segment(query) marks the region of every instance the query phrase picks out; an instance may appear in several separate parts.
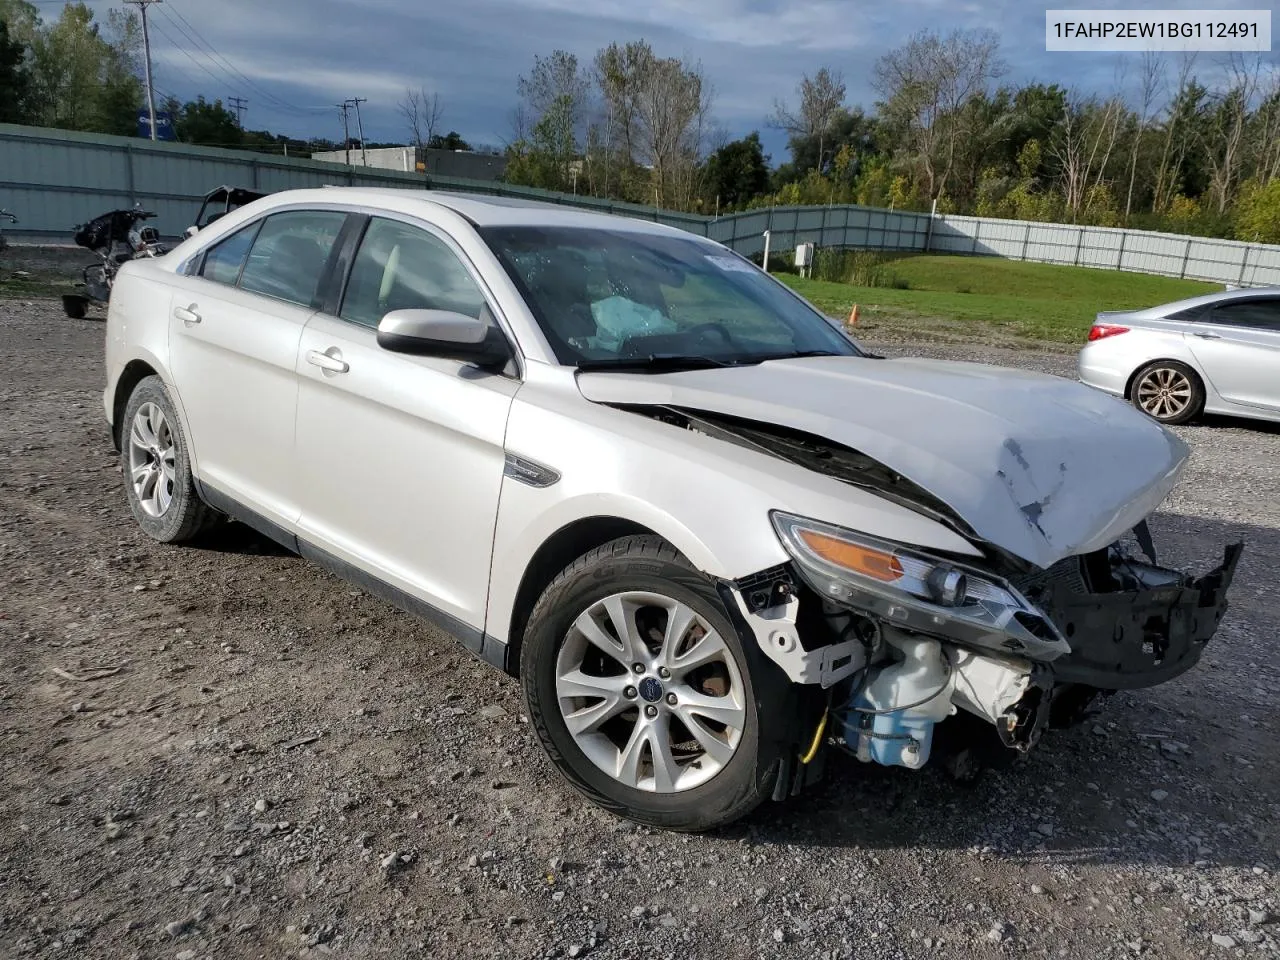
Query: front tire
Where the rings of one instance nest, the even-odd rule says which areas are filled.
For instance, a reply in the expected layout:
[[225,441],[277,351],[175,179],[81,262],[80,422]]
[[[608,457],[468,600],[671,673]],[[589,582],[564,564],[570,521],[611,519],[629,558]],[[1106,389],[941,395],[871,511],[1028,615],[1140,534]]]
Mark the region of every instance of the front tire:
[[603,545],[575,561],[549,586],[530,616],[522,647],[521,674],[528,714],[547,755],[572,786],[594,803],[626,819],[670,830],[702,831],[726,824],[748,813],[768,795],[772,780],[758,771],[775,767],[762,753],[759,707],[740,640],[712,584],[667,543],[654,536],[631,536]]
[[166,543],[185,543],[197,538],[218,520],[218,514],[201,500],[195,488],[188,449],[176,412],[160,378],[154,375],[142,379],[135,388],[126,406],[121,427],[121,458],[127,498],[134,517],[143,532],[155,540]]
[[1176,361],[1163,360],[1153,362],[1142,368],[1134,378],[1130,398],[1134,406],[1162,424],[1173,425],[1187,423],[1199,415],[1205,403],[1205,389],[1199,377],[1189,366]]

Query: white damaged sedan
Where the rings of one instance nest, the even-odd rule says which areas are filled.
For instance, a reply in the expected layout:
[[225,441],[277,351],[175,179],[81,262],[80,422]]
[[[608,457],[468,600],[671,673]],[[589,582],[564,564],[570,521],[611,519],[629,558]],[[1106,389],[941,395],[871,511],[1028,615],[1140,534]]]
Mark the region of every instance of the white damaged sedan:
[[277,193],[233,211],[162,257],[123,265],[109,303],[104,404],[123,463],[128,501],[143,532],[163,542],[189,541],[229,516],[451,633],[484,660],[521,678],[530,721],[559,771],[590,800],[634,820],[683,831],[711,828],[817,781],[828,752],[840,747],[863,761],[917,769],[993,743],[999,751],[1028,751],[1046,727],[1072,721],[1097,695],[1166,682],[1194,666],[1222,619],[1240,545],[1226,547],[1222,566],[1197,576],[1158,566],[1145,520],[1175,486],[1189,454],[1181,440],[1131,407],[1069,380],[970,364],[875,357],[777,281],[720,244],[655,224],[534,204],[438,192],[329,188]]

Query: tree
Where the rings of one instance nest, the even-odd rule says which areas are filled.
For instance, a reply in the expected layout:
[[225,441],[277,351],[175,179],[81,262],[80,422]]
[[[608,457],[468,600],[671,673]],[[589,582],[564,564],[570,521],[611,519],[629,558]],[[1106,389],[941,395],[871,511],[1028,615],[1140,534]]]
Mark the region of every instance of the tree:
[[210,102],[200,95],[196,101],[185,103],[176,118],[176,133],[181,141],[196,144],[229,147],[240,147],[243,142],[243,132],[237,124],[235,113],[225,107],[220,99]]
[[1159,212],[1167,211],[1176,196],[1199,195],[1203,189],[1203,163],[1193,150],[1205,123],[1205,113],[1208,90],[1198,82],[1192,73],[1195,57],[1185,57],[1179,68],[1177,89],[1166,109],[1159,162],[1157,169],[1153,203],[1154,209]]
[[404,97],[398,105],[401,114],[405,119],[410,131],[411,143],[416,147],[421,148],[430,144],[437,136],[436,131],[442,118],[443,112],[442,104],[438,93],[427,93],[424,87],[417,90],[406,89]]
[[1247,242],[1264,243],[1280,243],[1280,179],[1273,179],[1265,185],[1257,181],[1249,181],[1242,189],[1234,230],[1236,238]]
[[1118,95],[1100,103],[1097,98],[1071,98],[1049,148],[1049,154],[1056,161],[1060,187],[1074,223],[1078,221],[1092,190],[1101,186],[1115,144],[1125,107]]
[[1262,92],[1260,105],[1253,115],[1250,126],[1251,148],[1253,155],[1257,180],[1266,185],[1280,177],[1280,71],[1272,74],[1270,86]]
[[1209,191],[1214,208],[1218,214],[1224,214],[1234,198],[1246,154],[1250,107],[1258,88],[1261,60],[1254,61],[1251,66],[1238,58],[1231,58],[1229,69],[1230,85],[1216,100],[1209,114],[1209,123],[1201,132],[1201,141],[1209,172]]
[[769,182],[767,162],[758,133],[753,132],[746,137],[726,144],[711,154],[707,162],[706,177],[706,189],[708,196],[720,206],[728,208],[745,206],[747,202],[767,190]]
[[612,184],[617,195],[632,199],[644,198],[631,192],[648,179],[648,173],[636,162],[639,121],[638,97],[645,68],[653,57],[652,48],[642,40],[621,45],[613,43],[598,52],[593,63],[592,75],[604,105],[601,121],[592,138],[596,145],[604,193],[609,194]]
[[797,156],[797,147],[792,147],[793,161],[799,174],[813,168],[824,171],[827,158],[833,156],[838,147],[827,151],[827,139],[838,114],[843,112],[846,87],[842,74],[823,66],[811,78],[805,74],[797,88],[800,99],[799,108],[793,112],[785,103],[775,100],[774,111],[770,121],[772,125],[787,132],[792,143],[808,146],[816,142],[816,161],[810,166],[803,166]]
[[935,199],[946,190],[958,145],[970,132],[961,115],[961,108],[973,97],[986,91],[992,81],[1003,72],[1003,64],[998,57],[999,37],[991,30],[957,30],[945,37],[923,29],[903,46],[880,57],[873,70],[873,85],[883,98],[879,108],[886,122],[900,131],[911,154],[922,167],[929,196]]
[[38,105],[36,120],[45,125],[86,131],[119,133],[136,131],[136,112],[142,101],[142,88],[136,77],[136,59],[141,30],[136,15],[112,10],[108,20],[109,36],[105,36],[84,3],[67,3],[57,21],[46,27],[37,19],[31,41],[33,82]]
[[429,148],[456,151],[470,151],[472,148],[470,144],[462,138],[460,134],[452,130],[443,136],[438,134],[433,135],[426,144]]
[[1164,60],[1153,51],[1146,51],[1143,55],[1141,79],[1139,88],[1141,109],[1138,115],[1138,123],[1130,152],[1129,176],[1124,215],[1126,223],[1132,212],[1139,157],[1142,151],[1144,136],[1152,120],[1152,109],[1164,76]]
[[557,49],[549,57],[535,56],[533,70],[518,79],[517,87],[522,109],[518,112],[516,137],[509,152],[514,162],[508,176],[526,177],[512,181],[557,190],[567,189],[572,178],[571,168],[585,129],[589,79],[580,71],[576,55]]
[[29,68],[26,61],[26,46],[10,36],[7,21],[0,19],[0,122],[11,123],[30,123],[32,82]]

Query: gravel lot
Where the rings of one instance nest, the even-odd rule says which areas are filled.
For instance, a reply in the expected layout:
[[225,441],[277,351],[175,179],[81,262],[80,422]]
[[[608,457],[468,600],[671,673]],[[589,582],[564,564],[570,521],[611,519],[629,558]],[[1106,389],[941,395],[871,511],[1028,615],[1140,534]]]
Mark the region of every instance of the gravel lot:
[[[562,785],[534,744],[515,685],[442,636],[236,526],[203,549],[171,549],[146,541],[131,521],[100,408],[102,323],[64,320],[57,302],[0,300],[0,865],[0,956],[123,958],[452,956],[461,957],[1220,957],[1280,955],[1280,782],[1277,636],[1280,562],[1280,429],[1219,421],[1182,430],[1196,452],[1187,480],[1152,523],[1164,561],[1207,569],[1234,538],[1248,542],[1227,620],[1198,671],[1158,689],[1117,696],[1083,727],[1049,734],[1032,757],[961,788],[941,774],[885,770],[833,756],[824,787],[715,835],[683,837],[640,829],[589,808]],[[1071,373],[1071,355],[921,345],[917,350]]]

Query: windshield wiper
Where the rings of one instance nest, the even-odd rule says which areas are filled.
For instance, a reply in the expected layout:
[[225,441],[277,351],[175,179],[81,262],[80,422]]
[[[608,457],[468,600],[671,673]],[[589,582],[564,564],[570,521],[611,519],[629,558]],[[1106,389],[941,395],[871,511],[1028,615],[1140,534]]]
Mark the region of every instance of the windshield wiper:
[[759,362],[766,362],[776,360],[785,360],[801,358],[847,356],[853,356],[857,354],[845,354],[823,349],[796,351],[752,358]]
[[[687,355],[651,355],[644,357],[619,357],[582,360],[576,366],[580,372],[607,371],[663,372],[728,367],[737,365],[744,361],[730,361],[705,356]],[[746,362],[756,362],[754,357]]]

